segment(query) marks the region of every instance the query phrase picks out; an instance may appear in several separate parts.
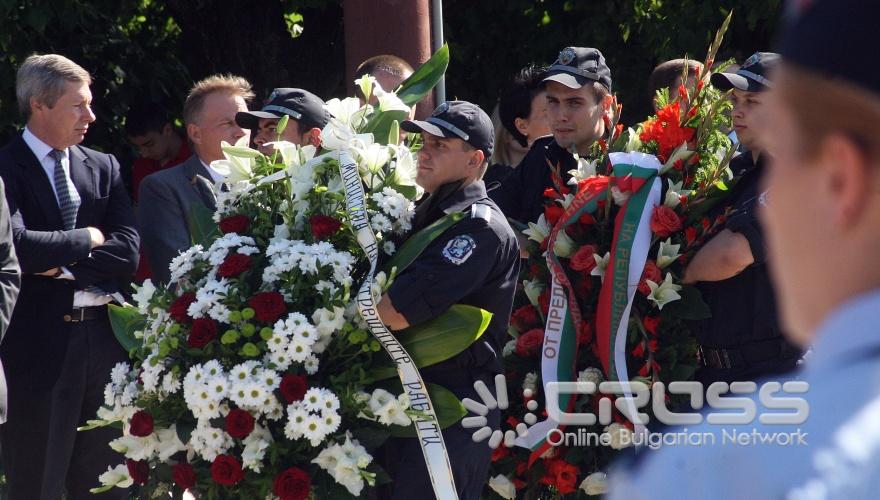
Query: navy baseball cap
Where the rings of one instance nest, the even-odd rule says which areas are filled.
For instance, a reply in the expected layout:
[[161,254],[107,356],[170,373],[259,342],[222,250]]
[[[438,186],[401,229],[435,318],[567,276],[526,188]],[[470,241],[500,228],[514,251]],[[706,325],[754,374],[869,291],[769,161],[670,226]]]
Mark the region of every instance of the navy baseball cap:
[[598,49],[581,47],[567,47],[560,52],[556,61],[547,68],[547,75],[542,82],[554,81],[562,84],[570,88],[577,89],[591,82],[599,82],[610,92],[612,88],[611,72],[602,54]]
[[825,0],[811,1],[802,0],[788,3],[788,11],[790,18],[781,38],[779,49],[784,61],[811,72],[849,82],[876,94],[880,94],[880,68],[876,63],[876,24],[880,14],[880,3],[876,0]]
[[487,159],[492,155],[494,146],[494,129],[490,118],[479,106],[465,101],[447,101],[440,104],[426,120],[404,120],[400,125],[403,130],[414,133],[425,132],[436,136],[461,139],[475,148],[483,151]]
[[315,95],[305,90],[296,88],[275,88],[269,96],[265,104],[260,111],[238,112],[235,117],[236,123],[243,128],[258,129],[259,119],[276,119],[286,115],[296,120],[306,118],[317,124],[318,128],[323,128],[329,121],[329,114],[324,107],[324,101]]
[[720,90],[725,91],[735,88],[743,91],[758,92],[769,90],[773,86],[770,76],[771,71],[780,61],[780,55],[772,52],[757,52],[748,58],[736,73],[712,73],[710,80],[713,86]]

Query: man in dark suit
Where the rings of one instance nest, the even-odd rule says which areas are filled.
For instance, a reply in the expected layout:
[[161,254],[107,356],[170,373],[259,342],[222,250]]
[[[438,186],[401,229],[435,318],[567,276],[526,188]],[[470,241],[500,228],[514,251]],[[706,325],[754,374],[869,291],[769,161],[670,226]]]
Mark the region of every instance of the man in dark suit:
[[[23,273],[21,293],[0,352],[6,372],[9,390],[9,415],[2,429],[2,453],[9,486],[9,500],[60,499],[65,489],[68,499],[92,498],[88,489],[98,485],[97,476],[120,459],[107,444],[120,433],[110,428],[80,433],[75,429],[93,417],[103,401],[103,389],[115,364],[128,358],[112,334],[106,305],[118,296],[124,281],[136,268],[139,242],[129,201],[115,157],[79,146],[95,117],[91,110],[90,74],[73,62],[59,55],[29,56],[18,71],[16,86],[19,108],[28,123],[23,133],[0,150],[0,177],[5,181],[14,242]],[[101,498],[127,498],[128,491],[119,489],[104,494]]]
[[144,248],[156,281],[169,283],[169,264],[174,257],[191,246],[191,236],[188,221],[193,204],[201,204],[212,210],[216,206],[215,187],[224,177],[210,167],[211,162],[224,158],[221,147],[222,140],[232,144],[250,133],[235,123],[236,112],[248,111],[247,101],[253,98],[250,84],[242,77],[214,75],[195,84],[185,101],[183,114],[187,132],[195,154],[180,165],[147,176],[141,183],[139,194],[138,222]]

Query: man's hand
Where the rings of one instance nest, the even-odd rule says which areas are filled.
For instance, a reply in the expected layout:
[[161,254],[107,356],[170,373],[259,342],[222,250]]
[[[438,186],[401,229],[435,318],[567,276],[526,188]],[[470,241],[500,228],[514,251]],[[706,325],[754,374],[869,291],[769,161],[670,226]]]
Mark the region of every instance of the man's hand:
[[51,277],[55,278],[58,274],[59,276],[60,268],[56,267],[43,272],[38,273],[34,273],[37,275]]
[[701,281],[706,282],[712,282],[725,280],[734,277],[755,261],[748,241],[742,234],[725,229],[719,233],[697,252],[684,272],[682,283],[689,284]]
[[104,244],[105,240],[103,233],[99,229],[92,227],[85,228],[89,231],[90,235],[91,242],[90,247],[93,248]]
[[381,298],[377,306],[377,311],[381,320],[386,326],[392,330],[402,330],[410,326],[405,317],[396,310],[387,293],[381,297]]

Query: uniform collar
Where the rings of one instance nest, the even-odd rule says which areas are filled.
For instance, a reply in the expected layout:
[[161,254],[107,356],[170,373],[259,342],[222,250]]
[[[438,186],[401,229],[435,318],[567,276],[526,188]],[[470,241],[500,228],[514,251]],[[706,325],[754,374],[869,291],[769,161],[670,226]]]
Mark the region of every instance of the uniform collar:
[[880,308],[880,287],[858,296],[846,302],[830,313],[818,329],[813,349],[813,354],[806,364],[807,369],[813,370],[835,365],[850,363],[856,358],[872,356],[880,351],[880,329],[876,325],[877,312]]
[[462,211],[477,201],[487,198],[487,194],[483,180],[477,180],[472,183],[458,189],[438,203],[437,207],[443,210],[445,214]]
[[441,213],[446,214],[464,210],[478,200],[487,198],[485,186],[482,180],[478,180],[466,186],[462,187],[463,180],[458,180],[440,186],[435,193],[430,194],[420,200],[417,205],[412,223],[412,233],[425,227],[441,217]]

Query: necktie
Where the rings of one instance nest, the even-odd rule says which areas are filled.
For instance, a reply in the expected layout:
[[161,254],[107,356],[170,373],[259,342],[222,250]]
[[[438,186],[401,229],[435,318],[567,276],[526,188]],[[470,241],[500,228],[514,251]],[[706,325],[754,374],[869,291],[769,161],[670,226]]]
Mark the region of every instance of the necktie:
[[81,201],[78,193],[69,178],[63,167],[62,160],[64,156],[63,152],[58,150],[54,150],[49,154],[55,159],[54,178],[54,182],[65,231],[75,228],[77,214]]

